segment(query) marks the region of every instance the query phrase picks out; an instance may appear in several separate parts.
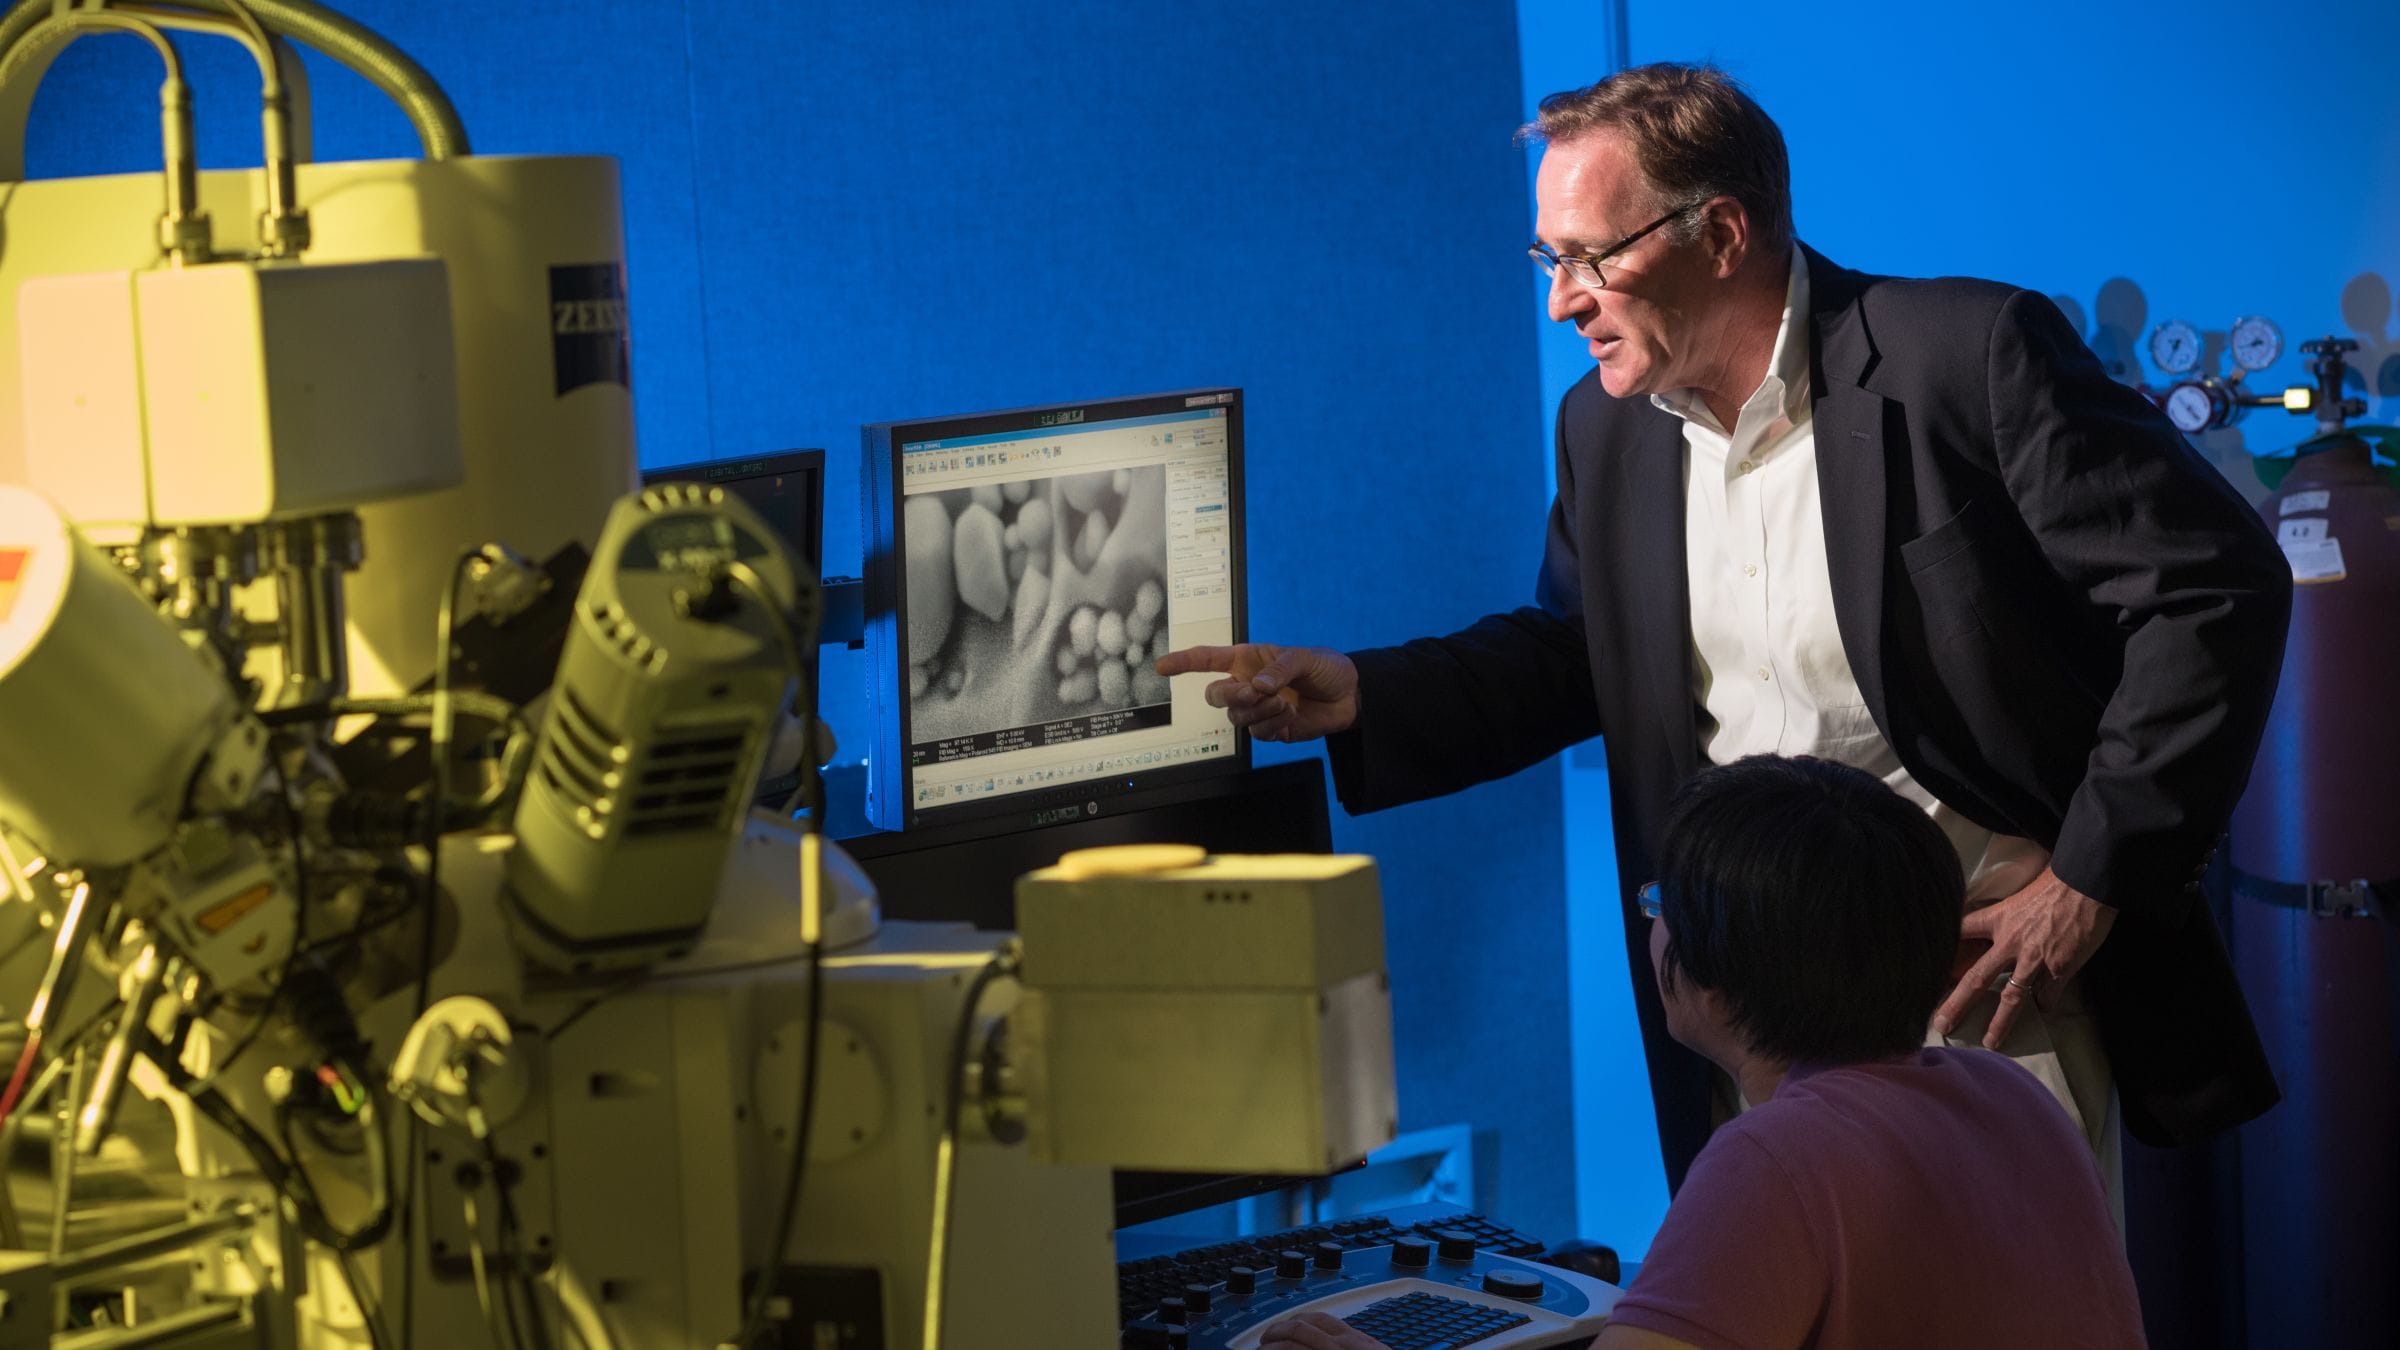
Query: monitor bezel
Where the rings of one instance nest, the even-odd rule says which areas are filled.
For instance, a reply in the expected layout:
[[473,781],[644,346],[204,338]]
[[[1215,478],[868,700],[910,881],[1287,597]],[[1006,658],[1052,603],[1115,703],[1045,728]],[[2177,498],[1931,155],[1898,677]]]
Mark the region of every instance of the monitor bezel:
[[1252,759],[1249,735],[1236,728],[1232,753],[1217,759],[1109,776],[1001,798],[920,808],[913,804],[908,759],[912,728],[906,681],[908,658],[898,612],[905,582],[897,535],[904,496],[901,444],[1090,423],[1213,407],[1226,409],[1228,517],[1233,541],[1231,568],[1231,643],[1247,642],[1246,536],[1243,395],[1239,387],[1219,386],[869,424],[861,428],[865,636],[875,712],[873,741],[868,756],[867,818],[883,830],[902,830],[978,824],[1028,829],[1115,813],[1119,800],[1144,789],[1248,772]]

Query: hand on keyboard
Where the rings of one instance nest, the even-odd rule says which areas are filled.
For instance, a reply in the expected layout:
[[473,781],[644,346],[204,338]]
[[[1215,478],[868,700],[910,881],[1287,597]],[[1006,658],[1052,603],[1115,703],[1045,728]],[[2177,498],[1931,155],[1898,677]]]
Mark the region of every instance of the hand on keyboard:
[[1302,1314],[1273,1324],[1263,1329],[1260,1350],[1273,1350],[1277,1347],[1289,1347],[1293,1350],[1388,1350],[1385,1343],[1359,1331],[1342,1320],[1323,1314]]

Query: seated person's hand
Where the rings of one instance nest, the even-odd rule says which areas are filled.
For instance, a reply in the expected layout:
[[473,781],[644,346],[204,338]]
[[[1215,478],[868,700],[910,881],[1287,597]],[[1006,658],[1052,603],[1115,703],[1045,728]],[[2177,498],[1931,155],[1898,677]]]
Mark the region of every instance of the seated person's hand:
[[1327,1314],[1306,1313],[1274,1323],[1262,1331],[1261,1350],[1272,1350],[1276,1347],[1294,1347],[1298,1350],[1388,1350],[1384,1343]]
[[1211,672],[1230,677],[1212,682],[1205,691],[1209,704],[1227,709],[1229,721],[1265,741],[1305,741],[1344,730],[1354,723],[1359,712],[1357,670],[1348,657],[1332,648],[1242,644],[1233,646],[1199,646],[1169,652],[1155,664],[1159,675],[1171,676],[1195,672]]

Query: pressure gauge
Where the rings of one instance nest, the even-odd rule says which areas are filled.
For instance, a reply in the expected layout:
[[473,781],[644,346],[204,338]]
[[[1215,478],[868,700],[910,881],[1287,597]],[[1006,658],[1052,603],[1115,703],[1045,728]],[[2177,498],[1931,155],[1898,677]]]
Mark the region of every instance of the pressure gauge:
[[2230,395],[2220,383],[2213,381],[2185,381],[2168,389],[2163,406],[2169,420],[2184,433],[2193,434],[2229,424],[2235,410]]
[[2160,324],[2153,332],[2150,342],[2150,353],[2155,365],[2169,374],[2183,374],[2193,369],[2199,362],[2202,350],[2202,339],[2199,330],[2193,324],[2180,320],[2168,320]]
[[2278,327],[2268,319],[2256,315],[2237,318],[2229,332],[2229,349],[2234,364],[2245,371],[2259,371],[2273,365],[2282,354],[2283,338]]

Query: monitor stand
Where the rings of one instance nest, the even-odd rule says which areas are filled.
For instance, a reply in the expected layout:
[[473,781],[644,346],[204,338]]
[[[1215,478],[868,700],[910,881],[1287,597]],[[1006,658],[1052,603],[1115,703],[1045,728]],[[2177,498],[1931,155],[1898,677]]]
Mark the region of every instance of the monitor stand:
[[1014,928],[1014,883],[1021,874],[1052,864],[1066,851],[1114,844],[1168,842],[1197,844],[1213,853],[1329,853],[1332,847],[1324,762],[1310,757],[1214,778],[1129,793],[1115,799],[1108,814],[1030,830],[994,822],[852,836],[840,842],[876,885],[883,914],[896,920],[967,921],[983,929],[1005,930]]

